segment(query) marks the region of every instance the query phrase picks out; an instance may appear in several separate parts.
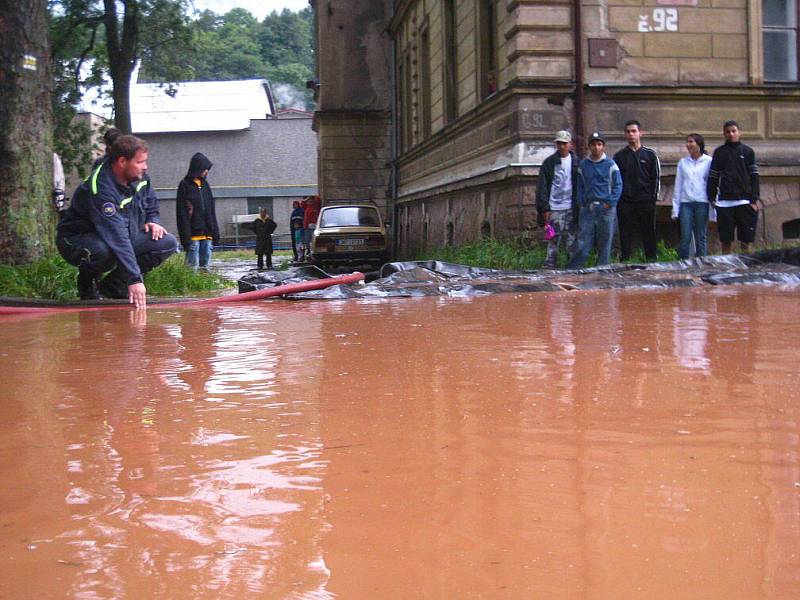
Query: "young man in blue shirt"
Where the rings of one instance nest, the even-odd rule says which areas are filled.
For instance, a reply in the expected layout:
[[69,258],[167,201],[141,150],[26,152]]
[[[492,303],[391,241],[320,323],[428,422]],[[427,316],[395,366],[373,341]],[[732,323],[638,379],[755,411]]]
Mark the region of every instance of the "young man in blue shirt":
[[622,181],[619,168],[616,163],[605,155],[605,139],[601,133],[593,132],[589,138],[589,157],[583,159],[579,164],[577,180],[577,200],[580,207],[578,241],[576,251],[569,264],[569,268],[582,268],[596,242],[598,255],[596,266],[608,264],[614,235],[616,219],[616,208],[622,192]]

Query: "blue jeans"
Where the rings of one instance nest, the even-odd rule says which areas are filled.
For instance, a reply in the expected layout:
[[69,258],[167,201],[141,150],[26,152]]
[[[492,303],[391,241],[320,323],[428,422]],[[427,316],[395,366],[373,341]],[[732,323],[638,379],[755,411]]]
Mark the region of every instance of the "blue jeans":
[[608,264],[610,260],[610,253],[615,230],[616,216],[616,211],[615,207],[605,208],[602,202],[592,202],[581,207],[579,215],[579,230],[576,251],[569,263],[568,268],[582,268],[587,260],[589,253],[596,243],[598,252],[597,266]]
[[212,240],[205,239],[207,240],[192,240],[186,253],[186,265],[195,269],[200,268],[207,269],[210,262],[212,251]]
[[706,202],[681,202],[679,208],[679,218],[681,237],[679,249],[679,255],[681,259],[686,259],[690,258],[690,254],[692,238],[694,238],[695,248],[695,256],[699,257],[707,255],[707,227],[710,205]]

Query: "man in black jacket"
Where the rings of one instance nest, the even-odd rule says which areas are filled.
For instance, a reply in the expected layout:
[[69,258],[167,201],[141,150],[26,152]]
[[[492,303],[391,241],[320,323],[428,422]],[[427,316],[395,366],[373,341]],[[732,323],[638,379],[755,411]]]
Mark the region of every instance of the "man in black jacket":
[[570,260],[574,252],[578,219],[577,192],[577,182],[578,160],[576,156],[571,150],[571,134],[567,131],[558,131],[554,140],[556,151],[544,161],[540,169],[536,197],[537,212],[542,218],[543,224],[552,226],[554,236],[548,240],[547,254],[542,268],[551,269],[556,268],[558,249],[562,238]]
[[[142,279],[144,274],[168,258],[177,248],[176,240],[160,224],[158,201],[146,177],[148,149],[144,141],[133,136],[121,136],[113,144],[107,158],[100,162],[73,195],[72,201],[58,225],[56,242],[59,252],[67,262],[78,267],[78,291],[81,299],[98,299],[100,294],[108,298],[127,299],[139,309],[146,305],[146,289]],[[111,270],[99,283],[99,294],[97,281],[102,274]]]
[[212,245],[218,245],[220,239],[215,209],[215,203],[212,191],[207,181],[207,176],[212,163],[206,156],[198,152],[192,157],[187,175],[179,183],[177,192],[176,213],[178,231],[181,243],[186,253],[186,264],[192,268],[208,269],[212,252]]
[[633,239],[638,224],[645,255],[649,263],[657,259],[655,224],[656,204],[660,190],[660,179],[661,171],[659,158],[654,150],[641,144],[641,124],[634,119],[625,123],[624,130],[628,145],[614,155],[614,160],[619,167],[623,183],[623,191],[617,210],[620,239],[620,260],[624,261],[630,259]]
[[723,132],[726,142],[715,150],[712,159],[707,186],[708,200],[713,203],[717,209],[717,223],[723,253],[730,253],[735,231],[743,252],[749,252],[750,246],[754,240],[758,218],[759,184],[759,174],[755,154],[752,148],[739,142],[741,134],[737,121],[730,120],[724,123]]

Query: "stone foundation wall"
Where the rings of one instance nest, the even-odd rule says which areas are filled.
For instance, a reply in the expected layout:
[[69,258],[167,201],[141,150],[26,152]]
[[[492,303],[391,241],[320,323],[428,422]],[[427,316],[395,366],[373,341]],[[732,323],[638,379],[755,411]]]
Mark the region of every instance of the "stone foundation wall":
[[411,258],[422,252],[441,247],[462,245],[483,238],[507,239],[525,234],[536,235],[535,180],[513,177],[507,180],[470,187],[405,203],[398,205],[397,221],[398,225],[398,252],[401,258]]
[[[504,181],[467,187],[445,193],[422,196],[415,200],[399,204],[397,213],[398,229],[398,259],[412,259],[420,253],[441,247],[462,245],[483,238],[493,237],[502,240],[524,235],[534,240],[541,240],[542,232],[538,226],[535,205],[535,193],[537,180],[536,176],[520,176]],[[800,182],[766,176],[761,182],[763,205],[757,233],[757,244],[770,246],[800,242]],[[676,248],[679,238],[678,224],[670,219],[673,176],[664,176],[661,196],[657,209],[657,238]],[[715,225],[709,225],[709,251],[719,251],[719,242]]]

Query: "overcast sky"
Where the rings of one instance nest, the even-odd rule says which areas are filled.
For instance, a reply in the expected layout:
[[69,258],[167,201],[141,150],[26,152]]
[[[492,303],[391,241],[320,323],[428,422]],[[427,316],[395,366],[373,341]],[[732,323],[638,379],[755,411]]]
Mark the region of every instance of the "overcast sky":
[[219,14],[223,14],[234,8],[239,7],[249,10],[254,16],[260,20],[270,13],[276,10],[280,12],[285,8],[295,11],[301,10],[309,6],[308,0],[193,0],[196,9],[200,10],[209,9]]

